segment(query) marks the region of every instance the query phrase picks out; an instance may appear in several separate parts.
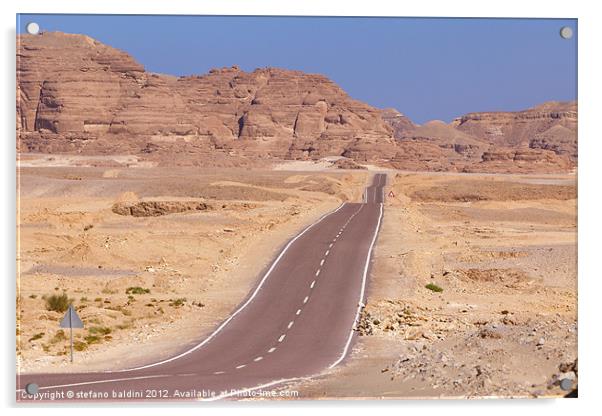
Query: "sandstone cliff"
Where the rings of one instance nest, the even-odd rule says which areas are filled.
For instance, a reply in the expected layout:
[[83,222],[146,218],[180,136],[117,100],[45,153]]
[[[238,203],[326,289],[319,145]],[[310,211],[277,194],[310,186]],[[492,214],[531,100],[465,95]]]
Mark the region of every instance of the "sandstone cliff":
[[131,154],[167,165],[188,165],[236,166],[257,164],[266,159],[317,159],[327,156],[345,156],[359,162],[367,162],[401,169],[509,172],[541,172],[566,171],[575,167],[577,160],[577,104],[551,102],[522,112],[470,113],[448,124],[436,120],[419,126],[395,109],[379,110],[350,97],[336,84],[322,75],[275,68],[262,68],[248,73],[235,66],[212,70],[206,75],[180,77],[151,73],[127,54],[84,35],[58,33],[19,35],[17,39],[17,146],[21,152],[100,154]]
[[150,157],[154,153],[170,152],[200,155],[220,152],[230,156],[294,158],[316,158],[348,152],[364,160],[377,160],[392,152],[395,146],[391,128],[383,121],[378,110],[351,98],[339,87],[324,76],[273,68],[259,69],[247,74],[236,67],[212,70],[204,76],[176,77],[149,73],[128,55],[85,36],[59,33],[45,33],[37,36],[20,35],[18,41],[18,73],[17,129],[23,150],[53,152],[108,152],[141,153]]

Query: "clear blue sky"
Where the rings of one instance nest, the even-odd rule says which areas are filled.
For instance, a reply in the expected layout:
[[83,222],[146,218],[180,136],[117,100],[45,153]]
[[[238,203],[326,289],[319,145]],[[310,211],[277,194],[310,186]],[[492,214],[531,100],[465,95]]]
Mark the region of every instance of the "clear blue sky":
[[[177,75],[202,74],[215,67],[238,65],[247,72],[259,67],[273,66],[324,74],[340,85],[353,97],[380,108],[394,107],[418,123],[433,119],[451,121],[454,117],[473,111],[519,110],[550,100],[576,100],[577,21],[573,19],[561,20],[537,19],[460,19],[390,18],[152,16],[79,15],[20,15],[17,19],[17,32],[24,32],[26,23],[36,21],[43,30],[85,34],[131,54],[150,71]],[[567,41],[559,36],[559,28],[566,25],[572,27],[576,36]]]

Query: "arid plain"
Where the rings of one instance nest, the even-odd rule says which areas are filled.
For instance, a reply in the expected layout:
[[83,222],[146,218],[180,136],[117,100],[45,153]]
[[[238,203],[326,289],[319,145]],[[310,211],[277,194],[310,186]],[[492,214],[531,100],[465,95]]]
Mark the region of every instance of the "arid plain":
[[[160,168],[116,158],[24,155],[20,172],[18,331],[19,370],[25,372],[67,372],[124,368],[166,357],[207,334],[241,302],[281,246],[306,225],[345,201],[359,201],[373,171],[369,169],[337,169],[330,159],[317,162],[285,162],[270,169],[238,169]],[[367,301],[358,328],[359,340],[345,365],[289,387],[300,391],[300,397],[419,397],[536,396],[559,395],[558,378],[576,376],[576,179],[574,175],[531,175],[412,173],[389,170],[385,214],[375,251]],[[73,301],[87,328],[75,331],[76,363],[69,363],[67,334],[57,326],[62,314],[47,310],[47,298],[65,292]],[[439,293],[424,287],[431,283],[443,290]]]

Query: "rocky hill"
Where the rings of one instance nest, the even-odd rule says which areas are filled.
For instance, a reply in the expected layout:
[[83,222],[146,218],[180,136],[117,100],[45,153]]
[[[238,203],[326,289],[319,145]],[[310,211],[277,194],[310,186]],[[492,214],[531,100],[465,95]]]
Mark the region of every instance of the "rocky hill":
[[424,163],[430,170],[453,170],[471,172],[546,172],[565,171],[574,169],[577,163],[577,108],[575,102],[548,102],[531,109],[517,112],[493,112],[471,113],[458,118],[449,124],[435,120],[421,126],[405,124],[403,128],[399,128],[387,117],[382,117],[390,123],[396,137],[404,150],[397,154],[392,164],[403,169],[410,165],[414,168]]
[[577,102],[548,102],[524,111],[512,112],[495,112],[471,113],[458,118],[452,122],[453,126],[462,131],[496,146],[520,148],[527,148],[536,150],[552,150],[556,155],[567,157],[570,163],[575,163],[577,159]]
[[259,69],[247,74],[236,67],[212,70],[206,75],[179,78],[145,72],[144,68],[127,54],[85,36],[59,33],[45,33],[37,36],[20,35],[18,45],[18,74],[17,130],[21,138],[22,150],[53,152],[108,152],[139,153],[149,156],[155,153],[190,153],[200,156],[222,152],[230,156],[294,158],[319,158],[327,155],[349,153],[365,160],[377,160],[395,147],[391,129],[382,119],[378,110],[351,98],[340,88],[324,76],[273,68]]
[[176,77],[148,72],[128,54],[83,35],[49,32],[38,35],[19,35],[17,39],[17,146],[21,152],[100,154],[132,154],[167,165],[178,164],[231,166],[256,163],[265,159],[317,159],[327,156],[345,156],[358,161],[405,169],[523,171],[522,161],[527,159],[530,171],[553,171],[570,169],[576,162],[576,105],[552,103],[519,113],[473,113],[460,118],[449,125],[433,121],[420,127],[394,109],[379,110],[350,97],[335,83],[321,75],[274,68],[262,68],[248,73],[236,67],[215,69],[201,76]]

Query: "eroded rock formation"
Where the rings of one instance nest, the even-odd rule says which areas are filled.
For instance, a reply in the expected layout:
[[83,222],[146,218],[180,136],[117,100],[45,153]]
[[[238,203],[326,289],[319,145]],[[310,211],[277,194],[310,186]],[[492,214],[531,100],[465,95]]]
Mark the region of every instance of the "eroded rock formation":
[[103,154],[132,154],[161,164],[231,166],[249,165],[265,159],[317,159],[327,156],[345,156],[361,163],[365,162],[411,170],[500,171],[566,171],[575,167],[577,159],[577,104],[551,102],[522,112],[470,113],[448,124],[436,120],[419,126],[395,109],[379,110],[350,97],[336,84],[322,75],[275,68],[262,68],[248,73],[235,66],[212,70],[206,75],[180,77],[151,73],[127,54],[86,36],[55,32],[36,35],[19,35],[17,39],[17,144],[20,152]]
[[[17,128],[24,150],[55,152],[133,152],[149,155],[178,146],[178,151],[197,153],[221,151],[234,155],[238,152],[250,157],[311,158],[342,154],[348,150],[364,159],[374,159],[379,153],[379,146],[395,146],[391,128],[383,121],[378,110],[351,98],[339,87],[325,76],[281,69],[266,68],[247,73],[235,67],[213,70],[204,76],[175,77],[145,72],[144,68],[128,55],[85,36],[59,33],[46,33],[36,36],[20,34],[18,45],[18,76]],[[357,154],[360,147],[366,152]]]

